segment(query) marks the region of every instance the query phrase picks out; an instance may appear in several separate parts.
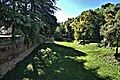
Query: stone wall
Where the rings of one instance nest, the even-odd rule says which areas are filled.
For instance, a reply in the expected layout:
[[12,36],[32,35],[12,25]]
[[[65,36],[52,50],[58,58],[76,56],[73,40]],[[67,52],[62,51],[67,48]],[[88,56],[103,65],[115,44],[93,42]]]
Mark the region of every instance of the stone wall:
[[[19,52],[19,54],[17,53],[17,55],[16,54],[14,58],[10,58],[10,55],[8,55],[10,59],[10,60],[7,58],[8,60],[4,62],[3,62],[0,64],[0,78],[2,78],[4,75],[15,67],[17,63],[23,60],[24,58],[27,57],[39,44],[34,45],[34,46],[28,49],[24,49],[24,50],[22,50],[22,52]],[[5,53],[6,57],[8,56]],[[13,57],[13,55],[12,56]],[[22,45],[23,46],[23,45]],[[14,52],[14,51],[13,52]],[[3,60],[4,61],[4,60]]]
[[9,44],[5,45],[0,45],[0,65],[7,61],[8,61],[15,58],[16,56],[25,51],[25,49],[27,49],[24,44],[25,43],[20,43],[16,44],[11,44],[7,45]]

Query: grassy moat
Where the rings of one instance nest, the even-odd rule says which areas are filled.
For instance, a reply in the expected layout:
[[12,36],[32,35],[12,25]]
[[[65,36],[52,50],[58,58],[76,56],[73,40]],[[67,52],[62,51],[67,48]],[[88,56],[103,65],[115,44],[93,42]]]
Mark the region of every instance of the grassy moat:
[[[101,48],[95,43],[88,44],[84,45],[78,45],[77,43],[65,42],[55,42],[55,44],[47,44],[41,45],[35,50],[26,58],[21,62],[17,64],[17,66],[11,71],[5,75],[2,79],[3,80],[119,80],[120,78],[120,64],[116,59],[115,61],[114,55],[113,57],[115,51],[114,48]],[[57,58],[53,61],[51,61],[46,65],[43,64],[41,59],[40,58],[38,53],[40,49],[41,50],[51,51],[49,52],[51,53],[55,53],[56,56],[57,54]]]

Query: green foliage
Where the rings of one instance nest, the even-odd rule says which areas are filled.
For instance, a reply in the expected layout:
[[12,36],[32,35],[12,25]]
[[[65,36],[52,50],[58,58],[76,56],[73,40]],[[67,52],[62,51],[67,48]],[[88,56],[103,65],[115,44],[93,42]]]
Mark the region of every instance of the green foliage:
[[59,59],[60,59],[60,55],[57,53],[52,51],[52,49],[48,48],[46,49],[42,49],[38,51],[38,55],[39,59],[41,59],[42,64],[43,64],[47,66],[50,66],[48,65],[52,64]]
[[73,35],[74,31],[71,26],[70,24],[73,22],[74,18],[68,18],[68,21],[61,23],[59,23],[59,27],[58,25],[54,33],[55,39],[56,37],[59,38],[63,38],[61,39],[66,38],[73,39],[74,35],[74,33]]
[[[26,40],[29,40],[32,44],[36,42],[35,41],[39,40],[41,41],[40,39],[44,37],[37,36],[40,35],[46,37],[43,39],[50,37],[51,37],[52,33],[53,33],[55,28],[57,24],[57,20],[55,16],[54,17],[54,12],[57,8],[54,6],[55,2],[55,0],[24,0],[26,1],[22,0],[16,0],[18,1],[12,0],[7,0],[5,1],[0,1],[0,27],[5,26],[6,28],[11,27],[12,29],[12,34],[13,36],[17,34],[21,35],[25,37],[25,39],[28,38],[30,38]],[[17,32],[18,31],[20,32]],[[29,43],[28,44],[29,46]]]
[[74,39],[78,41],[80,40],[80,32],[79,31],[75,31],[74,35]]
[[59,23],[59,24],[56,28],[54,34],[55,39],[56,37],[59,38],[57,37],[62,38],[64,30],[64,28],[63,23]]
[[101,8],[93,9],[95,10],[90,9],[82,12],[80,15],[75,18],[70,18],[66,21],[64,23],[60,23],[63,24],[63,27],[65,31],[65,33],[64,34],[68,37],[66,38],[70,37],[68,35],[70,32],[72,37],[73,37],[72,40],[74,40],[74,39],[78,41],[83,40],[83,41],[88,40],[92,40],[96,42],[100,42],[101,41],[103,45],[108,47],[113,46],[115,46],[116,38],[117,34],[116,36],[117,31],[120,29],[120,6],[119,2],[118,4],[105,3],[107,4],[101,6]]

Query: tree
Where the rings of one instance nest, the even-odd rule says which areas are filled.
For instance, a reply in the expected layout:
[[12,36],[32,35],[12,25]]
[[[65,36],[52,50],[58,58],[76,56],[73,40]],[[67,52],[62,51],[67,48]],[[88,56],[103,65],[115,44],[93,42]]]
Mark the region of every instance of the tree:
[[56,39],[57,38],[61,38],[59,39],[63,38],[65,30],[64,29],[63,23],[59,23],[59,24],[56,28],[54,34],[54,38]]
[[[52,35],[53,31],[54,33],[55,27],[57,24],[57,20],[55,16],[53,15],[55,10],[58,9],[54,6],[55,0],[16,0],[18,1],[12,0],[3,0],[1,1],[0,2],[0,21],[3,27],[4,25],[6,28],[10,26],[10,25],[14,25],[12,27],[13,30],[12,31],[13,36],[19,33],[19,35],[23,35],[25,39],[25,42],[29,42],[28,44],[32,43],[31,44],[35,43],[35,42],[40,40],[42,38],[46,38],[51,36],[47,36],[49,35],[47,34]],[[18,31],[20,32],[17,32]]]
[[116,53],[114,54],[116,58],[119,58],[120,56],[118,49],[119,45],[120,32],[120,11],[119,9],[115,17],[116,21],[116,27],[117,25],[116,30],[116,41],[117,39],[116,48]]
[[[104,22],[104,20],[103,16],[102,16],[96,12],[92,10],[89,10],[82,12],[80,16],[76,17],[72,23],[71,24],[74,29],[75,35],[77,34],[75,33],[78,33],[79,37],[78,41],[79,40],[83,38],[83,35],[80,34],[85,34],[85,32],[88,34],[84,35],[86,38],[87,39],[92,39],[98,41],[96,40],[100,40],[100,35],[99,31],[100,27]],[[77,29],[77,32],[76,31]]]

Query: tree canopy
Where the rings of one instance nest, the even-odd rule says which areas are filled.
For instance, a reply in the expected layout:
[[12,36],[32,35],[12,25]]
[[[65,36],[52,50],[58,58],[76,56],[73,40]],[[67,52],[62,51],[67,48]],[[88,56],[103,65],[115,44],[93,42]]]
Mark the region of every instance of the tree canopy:
[[[70,18],[66,21],[64,23],[60,23],[63,24],[65,31],[66,35],[67,33],[72,31],[71,37],[72,36],[74,36],[74,39],[79,41],[80,40],[84,40],[82,41],[87,40],[100,41],[106,46],[115,46],[116,44],[116,35],[120,35],[115,33],[117,33],[117,32],[120,28],[119,24],[120,24],[119,20],[120,14],[120,3],[116,4],[107,3],[107,4],[101,6],[101,8],[98,8],[93,10],[91,9],[84,11],[78,16],[74,18]],[[71,30],[67,28],[71,27]]]
[[14,38],[14,35],[18,34],[24,36],[25,40],[25,42],[29,42],[28,45],[30,42],[33,43],[36,41],[40,41],[40,39],[50,37],[54,30],[55,30],[55,26],[57,25],[57,20],[55,16],[54,15],[54,11],[57,10],[57,7],[55,7],[55,2],[57,1],[53,0],[0,0],[0,27],[4,26],[5,28],[6,29],[10,27],[12,28],[12,34]]

